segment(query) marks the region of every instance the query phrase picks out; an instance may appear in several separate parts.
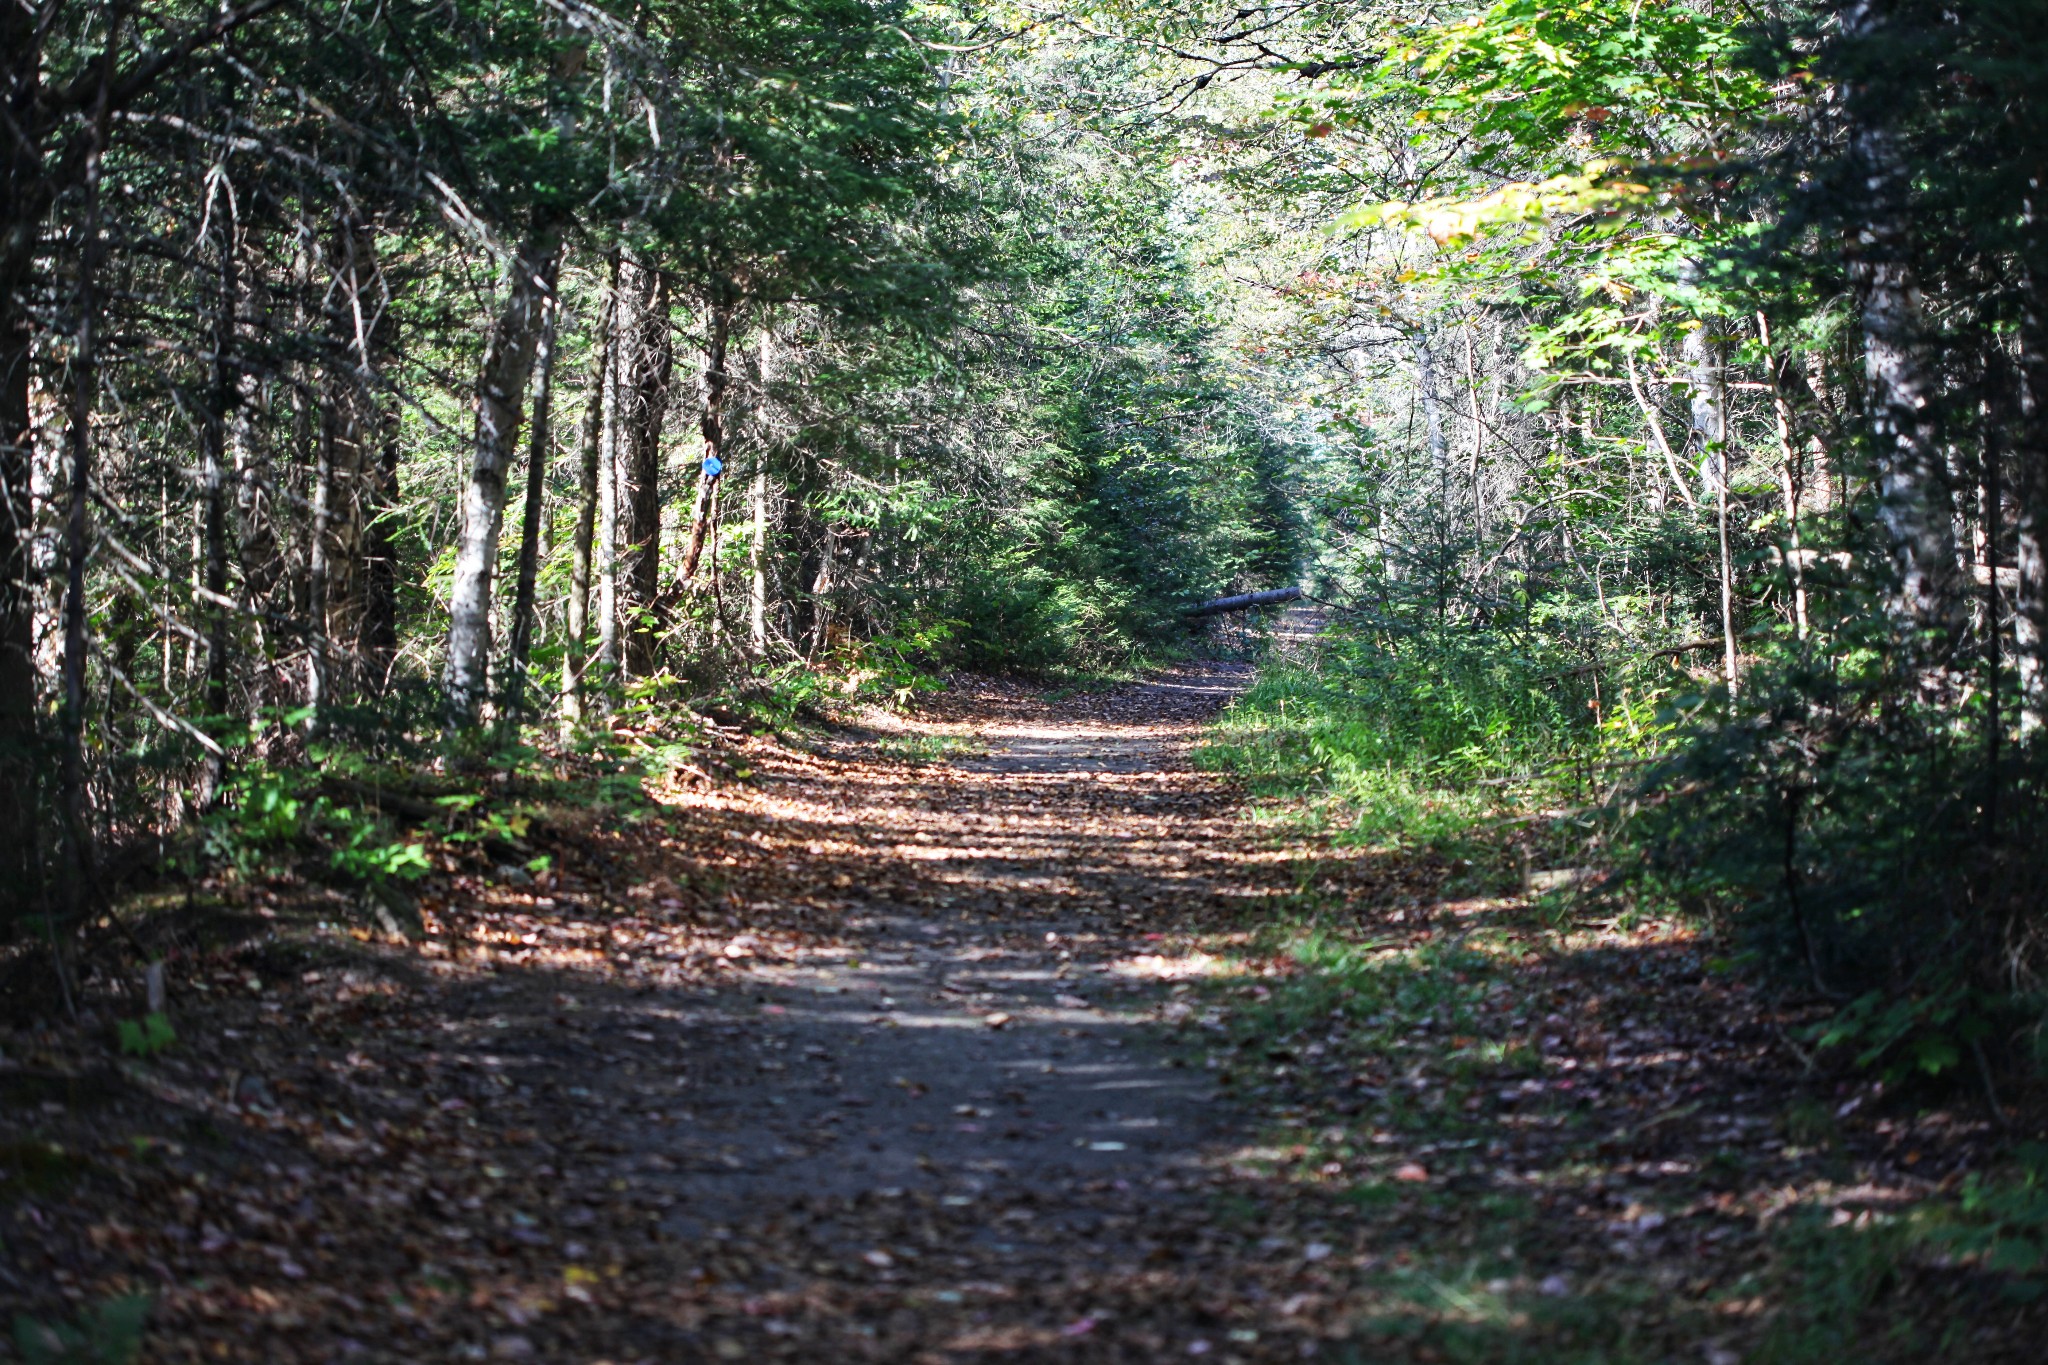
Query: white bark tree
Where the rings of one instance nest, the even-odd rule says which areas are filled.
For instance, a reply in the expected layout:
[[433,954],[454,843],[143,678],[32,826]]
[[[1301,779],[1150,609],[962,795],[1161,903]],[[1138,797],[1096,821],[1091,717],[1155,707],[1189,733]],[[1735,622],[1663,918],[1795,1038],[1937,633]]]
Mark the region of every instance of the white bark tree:
[[461,517],[451,598],[444,681],[448,722],[453,729],[474,725],[487,688],[491,645],[490,607],[509,471],[517,446],[524,399],[559,259],[560,233],[544,226],[531,232],[512,261],[504,306],[492,328],[480,367],[472,461],[462,493]]

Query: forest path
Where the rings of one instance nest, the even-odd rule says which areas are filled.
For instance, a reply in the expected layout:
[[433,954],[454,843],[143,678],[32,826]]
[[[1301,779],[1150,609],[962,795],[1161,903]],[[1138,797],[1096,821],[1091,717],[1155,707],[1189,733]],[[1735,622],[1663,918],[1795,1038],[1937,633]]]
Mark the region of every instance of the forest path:
[[[696,1022],[747,1038],[758,1076],[731,1075],[691,1098],[697,1120],[680,1147],[689,1176],[679,1180],[678,1230],[693,1236],[755,1218],[774,1202],[884,1190],[937,1192],[946,1207],[964,1207],[1002,1187],[1049,1190],[1093,1178],[1171,1181],[1209,1133],[1212,1090],[1126,1036],[1156,1007],[1173,963],[1153,950],[1178,897],[1237,893],[1221,884],[1213,797],[1180,759],[1191,722],[1238,690],[1244,670],[1207,664],[1132,690],[1121,722],[1012,722],[981,729],[986,754],[931,771],[888,803],[852,803],[861,853],[911,881],[867,902],[840,951],[753,967],[747,980],[702,1002]],[[800,799],[829,802],[837,794],[813,782]],[[1091,1221],[1079,1210],[1049,1220],[1067,1228]]]
[[[530,834],[561,856],[535,874],[486,865],[474,844],[420,888],[426,939],[404,945],[318,923],[333,899],[293,911],[291,882],[253,888],[246,942],[182,959],[175,1048],[116,1073],[94,1036],[0,1065],[0,1160],[38,1154],[43,1187],[14,1186],[0,1300],[47,1319],[140,1285],[152,1295],[148,1360],[400,1363],[500,1359],[596,1365],[713,1361],[967,1365],[1130,1362],[1738,1360],[1771,1324],[1756,1275],[1774,1263],[1770,1228],[1795,1196],[1837,1227],[1955,1180],[1988,1128],[1964,1114],[1883,1112],[1868,1081],[1810,1077],[1784,1039],[1807,1022],[1714,967],[1695,931],[1680,922],[1623,926],[1493,893],[1428,848],[1366,848],[1253,812],[1239,788],[1192,762],[1206,724],[1253,680],[1250,665],[1211,660],[1100,693],[1062,694],[966,678],[916,711],[801,746],[735,735],[693,749],[673,777],[535,806]],[[1275,631],[1281,652],[1313,639],[1320,618],[1304,607]],[[2036,1349],[1971,1357],[2033,1362]],[[2040,1340],[2008,1322],[1999,1342]]]
[[[1188,762],[1202,724],[1251,681],[1249,665],[1202,661],[1111,693],[1056,702],[995,691],[953,699],[936,728],[981,747],[976,756],[906,771],[847,745],[834,772],[809,771],[778,794],[794,817],[850,839],[862,904],[838,946],[751,965],[743,981],[679,1004],[677,1023],[721,1058],[689,1091],[684,1121],[634,1132],[624,1145],[659,1169],[668,1234],[729,1261],[716,1275],[733,1280],[707,1343],[725,1358],[954,1359],[979,1356],[1138,1359],[1210,1349],[1212,1314],[1193,1303],[1223,1289],[1215,1269],[1190,1274],[1215,1245],[1207,1186],[1245,1139],[1246,1120],[1219,1098],[1214,1075],[1163,1045],[1146,1024],[1188,1017],[1192,984],[1214,966],[1192,943],[1292,885],[1286,862],[1245,825],[1234,794]],[[878,1319],[857,1308],[862,1298],[898,1304]]]

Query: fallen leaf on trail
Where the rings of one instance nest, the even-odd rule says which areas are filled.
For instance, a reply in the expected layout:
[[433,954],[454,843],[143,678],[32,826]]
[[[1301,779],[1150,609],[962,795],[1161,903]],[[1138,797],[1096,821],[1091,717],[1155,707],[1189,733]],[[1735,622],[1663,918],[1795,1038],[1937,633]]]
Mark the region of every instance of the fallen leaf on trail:
[[999,1011],[984,1016],[983,1022],[986,1026],[993,1029],[999,1029],[1012,1022],[1012,1015]]

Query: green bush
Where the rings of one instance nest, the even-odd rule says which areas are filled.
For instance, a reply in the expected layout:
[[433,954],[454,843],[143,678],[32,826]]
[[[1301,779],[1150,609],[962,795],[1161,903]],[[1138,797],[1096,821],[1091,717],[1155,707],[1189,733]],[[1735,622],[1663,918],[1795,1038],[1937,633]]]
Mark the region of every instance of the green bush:
[[1487,811],[1503,788],[1547,780],[1553,771],[1606,742],[1575,680],[1491,633],[1421,632],[1401,638],[1326,637],[1306,660],[1273,662],[1223,717],[1201,757],[1208,766],[1242,775],[1267,794],[1313,793],[1340,803],[1355,834],[1365,838],[1430,840],[1457,832]]
[[1829,655],[1789,648],[1749,668],[1738,703],[1712,698],[1683,725],[1674,757],[1645,774],[1620,829],[1644,883],[1729,924],[1762,965],[1822,996],[1850,1003],[1878,991],[1882,1002],[1861,1003],[1845,1025],[1860,1037],[1891,1033],[1902,1047],[1941,1049],[1931,1038],[1959,1034],[1903,1026],[1908,1014],[1927,1024],[1972,991],[2009,992],[2020,936],[2048,887],[2048,851],[2038,819],[2048,752],[2006,745],[1995,766],[1987,765],[1982,703],[1930,705],[1873,651],[1860,651],[1851,643]]

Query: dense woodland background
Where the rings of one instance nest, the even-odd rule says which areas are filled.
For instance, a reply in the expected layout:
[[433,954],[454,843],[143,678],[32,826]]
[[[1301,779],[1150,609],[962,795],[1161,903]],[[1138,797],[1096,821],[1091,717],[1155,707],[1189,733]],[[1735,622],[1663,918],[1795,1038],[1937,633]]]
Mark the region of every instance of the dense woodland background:
[[56,998],[127,886],[317,824],[337,881],[402,884],[418,851],[346,801],[365,773],[475,772],[638,742],[703,710],[784,718],[838,695],[898,701],[958,666],[1082,678],[1189,647],[1181,610],[1207,595],[1305,582],[1340,622],[1318,665],[1269,673],[1236,761],[1349,796],[1362,838],[1439,829],[1516,792],[1548,810],[1558,856],[1620,869],[1631,905],[1715,919],[1771,978],[1841,1007],[1844,1034],[1907,1069],[2000,1077],[2041,1043],[2042,763],[2048,649],[2048,225],[2041,216],[2048,11],[2031,2],[1622,3],[952,6],[835,1],[13,2],[0,9],[6,148],[0,168],[0,932]]

